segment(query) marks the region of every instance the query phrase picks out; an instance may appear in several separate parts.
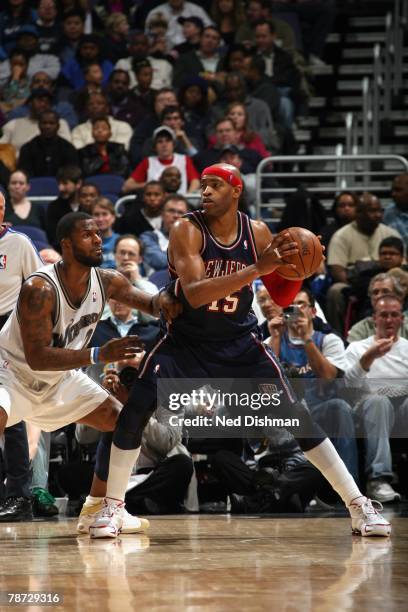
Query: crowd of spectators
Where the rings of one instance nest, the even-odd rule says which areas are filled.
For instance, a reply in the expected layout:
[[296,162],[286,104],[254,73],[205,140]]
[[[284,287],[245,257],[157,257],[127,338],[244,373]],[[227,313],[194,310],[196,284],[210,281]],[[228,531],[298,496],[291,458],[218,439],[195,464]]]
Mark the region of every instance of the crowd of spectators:
[[[225,0],[109,2],[7,0],[0,14],[0,183],[8,198],[3,222],[30,235],[48,262],[57,259],[59,247],[55,234],[57,223],[66,213],[83,209],[94,217],[103,238],[103,266],[120,269],[134,284],[153,294],[168,281],[166,249],[172,224],[198,203],[199,173],[208,165],[224,160],[240,169],[245,183],[242,211],[253,213],[256,167],[262,159],[281,152],[294,151],[293,127],[297,116],[306,113],[310,92],[307,65],[322,65],[324,45],[335,15],[335,2],[315,0],[285,2]],[[338,380],[351,386],[380,376],[386,379],[407,377],[405,353],[408,334],[406,250],[408,233],[408,174],[394,178],[390,201],[383,204],[375,194],[336,193],[329,222],[320,228],[328,260],[294,299],[295,316],[286,314],[272,302],[264,288],[257,284],[254,304],[265,338],[292,376],[314,380],[304,396],[314,417],[327,432],[355,479],[363,478],[368,494],[382,502],[398,501],[400,494],[393,486],[392,451],[389,440],[393,428],[405,416],[404,390],[391,396],[385,384],[374,395],[356,400],[338,392]],[[256,448],[244,440],[232,451],[229,445],[202,451],[213,458],[212,467],[236,511],[304,509],[313,497],[331,497],[292,439],[269,432]],[[138,511],[174,511],[199,509],[192,488],[195,476],[182,431],[167,430],[160,410],[150,421],[143,440],[149,461],[137,470],[156,474],[144,488],[132,487],[131,506]],[[150,349],[159,332],[158,321],[110,302],[95,334],[106,339],[136,332]],[[30,181],[53,178],[59,195],[45,205],[30,201]],[[121,370],[138,365],[123,364],[113,373],[89,372],[107,385],[117,376],[114,390],[124,398],[127,384],[120,377]],[[256,476],[264,467],[278,466],[280,470],[260,485]],[[70,496],[86,493],[86,481],[80,492],[60,475]],[[95,440],[81,429],[76,433],[80,443],[90,444]],[[356,431],[367,433],[364,451],[356,443]],[[115,202],[123,195],[128,196],[117,209]],[[279,505],[274,491],[282,490]]]

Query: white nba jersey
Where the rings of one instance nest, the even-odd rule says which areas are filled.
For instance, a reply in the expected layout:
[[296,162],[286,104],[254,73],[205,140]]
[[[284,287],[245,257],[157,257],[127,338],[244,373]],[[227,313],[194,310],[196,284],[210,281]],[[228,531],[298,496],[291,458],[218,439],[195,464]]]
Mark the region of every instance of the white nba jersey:
[[[59,274],[59,263],[42,267],[28,278],[39,277],[45,278],[54,289],[56,297],[56,304],[53,319],[53,334],[50,346],[55,347],[80,350],[87,347],[104,309],[106,299],[99,270],[92,267],[87,290],[80,305],[76,308],[71,302],[67,294]],[[47,385],[55,385],[66,372],[60,371],[33,371],[28,365],[25,358],[20,329],[17,306],[16,306],[0,333],[0,344],[1,356],[8,361],[8,367],[13,371],[29,386],[36,390]]]

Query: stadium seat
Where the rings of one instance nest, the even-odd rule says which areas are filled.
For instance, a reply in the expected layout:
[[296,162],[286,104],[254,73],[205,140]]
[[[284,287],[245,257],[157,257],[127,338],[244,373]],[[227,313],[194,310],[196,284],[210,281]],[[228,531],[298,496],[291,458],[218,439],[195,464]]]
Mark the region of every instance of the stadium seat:
[[49,242],[45,231],[40,228],[34,226],[24,225],[13,225],[12,229],[16,231],[24,234],[28,236],[34,244],[39,251],[45,248],[50,248]]
[[148,280],[158,287],[160,289],[163,287],[167,286],[170,282],[170,278],[169,273],[167,269],[163,270],[161,270],[157,271],[152,274],[151,275]]
[[30,190],[27,197],[55,196],[56,198],[59,194],[58,184],[55,177],[35,177],[31,178],[29,182],[30,186]]
[[[99,189],[102,195],[106,197],[112,196],[112,194],[116,194],[117,197],[121,192],[124,181],[122,177],[112,174],[102,174],[98,175],[88,176],[84,183],[91,183],[96,185]],[[108,199],[112,199],[111,197]]]

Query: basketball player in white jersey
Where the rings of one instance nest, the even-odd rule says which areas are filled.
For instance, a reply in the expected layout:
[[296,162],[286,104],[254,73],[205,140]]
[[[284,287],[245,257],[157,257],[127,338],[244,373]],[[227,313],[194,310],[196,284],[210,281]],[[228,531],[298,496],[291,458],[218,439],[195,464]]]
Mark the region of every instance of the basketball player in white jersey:
[[[107,299],[112,298],[156,317],[161,310],[166,318],[177,316],[181,306],[164,292],[152,296],[135,288],[123,275],[114,270],[103,270],[96,267],[102,262],[102,240],[93,218],[85,213],[79,212],[69,214],[62,218],[57,227],[57,239],[62,249],[62,260],[39,269],[24,282],[15,308],[0,333],[0,436],[6,427],[24,420],[33,423],[45,431],[52,431],[73,422],[87,424],[103,432],[113,431],[121,406],[117,400],[79,369],[97,362],[106,363],[132,358],[143,346],[136,335],[112,340],[100,347],[89,349],[88,345]],[[91,499],[103,497],[105,493],[111,438],[104,436],[98,449],[94,481],[91,490]],[[144,526],[142,520],[127,515],[129,531],[137,531]],[[87,531],[86,523],[82,530]]]

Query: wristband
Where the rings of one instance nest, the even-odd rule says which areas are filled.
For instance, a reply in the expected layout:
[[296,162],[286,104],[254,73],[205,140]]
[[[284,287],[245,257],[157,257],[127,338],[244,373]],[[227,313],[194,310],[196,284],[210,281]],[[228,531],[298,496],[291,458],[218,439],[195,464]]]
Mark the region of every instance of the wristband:
[[92,347],[90,351],[90,361],[93,365],[98,363],[99,361],[99,357],[100,347]]

